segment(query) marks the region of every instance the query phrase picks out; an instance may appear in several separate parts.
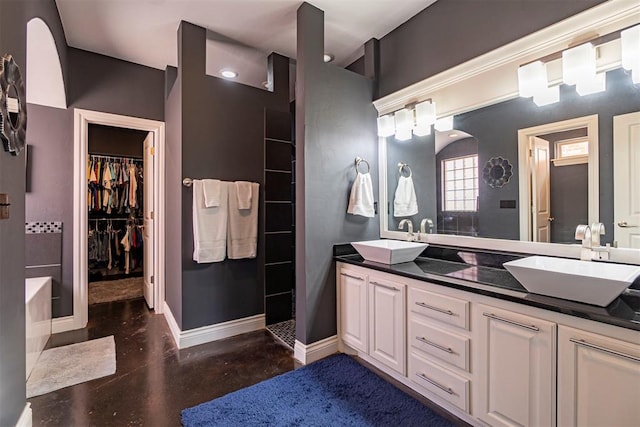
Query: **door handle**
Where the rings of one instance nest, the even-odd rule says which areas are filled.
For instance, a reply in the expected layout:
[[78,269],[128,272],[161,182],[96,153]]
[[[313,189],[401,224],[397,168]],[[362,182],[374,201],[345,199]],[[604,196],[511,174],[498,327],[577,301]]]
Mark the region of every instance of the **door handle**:
[[547,219],[549,223],[550,222],[551,222],[555,220],[555,218],[554,217],[550,217]]
[[622,228],[634,228],[639,226],[633,225],[629,225],[626,221],[622,220],[620,221],[618,221],[617,225]]

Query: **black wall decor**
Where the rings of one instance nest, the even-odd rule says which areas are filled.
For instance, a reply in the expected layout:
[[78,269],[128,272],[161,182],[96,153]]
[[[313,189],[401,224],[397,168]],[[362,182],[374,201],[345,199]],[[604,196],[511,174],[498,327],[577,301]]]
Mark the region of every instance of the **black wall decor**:
[[[27,118],[25,88],[20,69],[10,54],[5,54],[0,61],[0,139],[5,150],[15,156],[19,155],[25,146]],[[18,110],[16,114],[12,115],[8,110],[8,99],[12,90],[18,102]]]

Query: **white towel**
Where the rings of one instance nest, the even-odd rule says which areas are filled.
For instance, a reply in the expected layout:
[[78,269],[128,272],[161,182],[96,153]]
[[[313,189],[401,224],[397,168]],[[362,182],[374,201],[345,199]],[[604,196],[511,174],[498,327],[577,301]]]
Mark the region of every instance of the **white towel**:
[[205,204],[205,207],[219,207],[221,202],[221,188],[222,184],[220,180],[204,179],[203,181],[202,179]]
[[252,185],[253,183],[245,181],[235,181],[236,190],[238,206],[238,209],[250,209],[252,204]]
[[228,198],[227,194],[229,185],[223,182],[220,186],[220,206],[207,208],[205,202],[203,187],[203,182],[200,180],[193,180],[193,233],[194,247],[193,260],[199,263],[209,263],[222,261],[225,259],[227,235],[228,209]]
[[359,215],[367,217],[375,217],[373,189],[371,177],[369,173],[358,173],[353,183],[350,195],[347,213],[355,215]]
[[229,185],[229,215],[227,239],[227,255],[229,259],[255,258],[257,254],[258,219],[259,183],[251,183],[251,191],[252,195],[250,209],[240,209],[238,204],[237,185]]
[[396,190],[394,200],[394,217],[405,217],[414,215],[418,213],[418,209],[417,200],[412,178],[408,177],[400,176]]

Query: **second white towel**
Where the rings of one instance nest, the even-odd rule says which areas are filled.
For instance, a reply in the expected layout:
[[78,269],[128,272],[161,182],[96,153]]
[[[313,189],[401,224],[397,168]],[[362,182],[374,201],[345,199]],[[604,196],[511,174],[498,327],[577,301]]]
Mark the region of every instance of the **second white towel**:
[[229,202],[229,214],[227,240],[227,255],[229,259],[256,258],[257,252],[258,219],[259,183],[251,183],[251,203],[249,209],[240,208],[238,193],[239,188],[246,187],[245,183],[236,182],[228,184],[229,192],[228,196]]
[[405,217],[414,215],[418,213],[418,208],[416,195],[412,178],[408,177],[400,176],[396,190],[394,200],[394,217]]

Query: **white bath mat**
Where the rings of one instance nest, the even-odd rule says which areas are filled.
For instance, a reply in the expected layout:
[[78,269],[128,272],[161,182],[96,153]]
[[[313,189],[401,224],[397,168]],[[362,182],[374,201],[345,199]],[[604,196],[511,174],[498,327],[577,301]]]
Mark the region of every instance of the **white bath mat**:
[[115,342],[112,336],[45,350],[40,356],[27,382],[27,398],[33,397],[109,375],[115,374],[116,368]]

